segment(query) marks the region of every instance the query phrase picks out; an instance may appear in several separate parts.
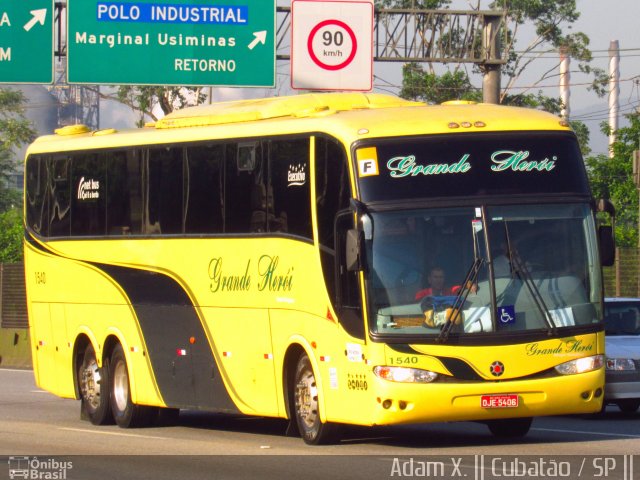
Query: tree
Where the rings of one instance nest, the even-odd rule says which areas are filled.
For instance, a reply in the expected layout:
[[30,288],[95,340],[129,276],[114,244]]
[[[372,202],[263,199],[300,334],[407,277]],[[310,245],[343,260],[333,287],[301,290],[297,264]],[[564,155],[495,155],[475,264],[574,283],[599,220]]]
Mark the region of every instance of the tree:
[[158,117],[154,111],[154,107],[157,105],[165,115],[175,110],[189,106],[198,105],[206,99],[206,95],[202,91],[202,87],[173,87],[151,86],[139,86],[125,85],[119,87],[114,95],[106,96],[106,98],[115,99],[131,108],[140,114],[139,126],[143,126],[145,122],[145,117],[149,117],[154,121],[158,121]]
[[374,3],[377,8],[392,8],[415,9],[439,9],[450,4],[452,0],[376,0]]
[[[482,101],[482,92],[477,88],[473,86],[465,71],[460,70],[448,71],[439,76],[434,73],[426,72],[418,63],[408,63],[403,66],[403,82],[400,94],[402,98],[434,104],[438,104],[450,100],[461,100]],[[562,107],[560,100],[544,96],[542,92],[516,95],[506,95],[503,99],[503,104],[507,105],[541,109],[556,114],[560,114]],[[589,144],[589,128],[583,123],[576,120],[570,123],[577,136],[582,153],[586,157],[591,151]]]
[[16,170],[17,165],[13,149],[31,141],[35,138],[36,133],[32,125],[24,116],[25,112],[26,99],[21,91],[2,88],[0,92],[0,212],[4,212],[12,206],[20,204],[20,194],[9,186],[9,178]]
[[0,141],[4,146],[9,148],[22,146],[20,145],[31,142],[36,134],[31,123],[25,116],[25,108],[27,101],[22,92],[6,88],[0,88]]
[[482,95],[478,90],[473,87],[466,73],[460,70],[445,73],[441,75],[424,71],[422,67],[416,63],[408,63],[403,66],[403,84],[400,93],[401,98],[424,101],[428,103],[438,104],[448,100],[456,99],[463,100],[481,100]]
[[0,263],[12,263],[22,261],[23,256],[22,243],[24,233],[22,219],[22,214],[19,209],[13,208],[0,213]]
[[102,99],[116,101],[127,106],[139,114],[138,127],[143,127],[147,120],[156,121],[161,117],[156,107],[165,115],[173,111],[189,106],[199,105],[207,98],[203,91],[203,87],[179,87],[122,85],[110,93],[104,93],[104,90],[92,90]]
[[[640,114],[634,113],[627,116],[631,125],[620,129],[616,133],[616,140],[612,146],[612,159],[605,155],[594,156],[587,159],[587,168],[593,194],[595,198],[603,198],[611,200],[616,208],[616,243],[620,246],[638,246],[638,192],[633,180],[632,165],[632,159],[633,151],[637,149],[640,138]],[[607,135],[611,132],[608,126],[603,125],[602,131]]]
[[[544,53],[563,50],[573,59],[577,60],[578,71],[593,75],[592,89],[599,95],[604,95],[608,79],[604,70],[591,68],[589,64],[592,59],[592,53],[588,48],[589,40],[588,36],[581,32],[565,34],[563,28],[569,28],[580,17],[574,0],[496,0],[488,4],[489,9],[504,11],[508,30],[505,34],[506,44],[501,46],[506,55],[507,62],[501,69],[502,76],[507,80],[501,92],[501,103],[505,104],[534,106],[549,110],[548,101],[539,94],[531,93],[543,81],[559,75],[559,56],[556,65],[544,72],[525,90],[518,94],[511,93],[516,83],[527,69]],[[403,92],[410,98],[423,98],[429,101],[434,87],[450,93],[449,98],[463,98],[478,94],[459,88],[466,83],[471,84],[467,73],[459,64],[449,68],[451,77],[437,80],[432,64],[427,66],[429,73],[425,73],[421,65],[411,63],[403,78]],[[380,8],[441,8],[448,5],[450,1],[380,0],[375,4]],[[535,28],[535,35],[526,47],[515,50],[516,43],[525,24],[532,24]],[[455,38],[451,37],[447,40],[461,42],[468,37],[458,31]],[[475,10],[482,10],[482,0],[476,0]],[[479,49],[482,42],[478,40],[474,43]],[[479,73],[481,67],[475,67],[474,72]],[[417,94],[421,89],[425,91],[421,94]],[[559,100],[550,100],[558,104]]]
[[[503,68],[503,74],[509,79],[503,90],[503,96],[510,90],[528,67],[550,49],[558,52],[562,50],[573,59],[578,60],[578,70],[583,73],[592,74],[594,78],[591,87],[599,96],[604,95],[608,77],[603,70],[592,68],[589,64],[592,59],[592,54],[588,47],[590,41],[587,35],[581,32],[565,34],[562,28],[565,24],[569,28],[581,16],[577,9],[575,0],[497,0],[489,4],[489,8],[505,11],[509,25],[513,25],[507,33],[507,44],[504,48],[508,55],[508,62]],[[515,48],[521,27],[530,22],[535,28],[535,35],[525,48],[516,53]],[[542,81],[559,76],[559,59],[556,65],[542,74],[530,87],[535,89]],[[479,0],[476,8],[480,8],[481,1]]]

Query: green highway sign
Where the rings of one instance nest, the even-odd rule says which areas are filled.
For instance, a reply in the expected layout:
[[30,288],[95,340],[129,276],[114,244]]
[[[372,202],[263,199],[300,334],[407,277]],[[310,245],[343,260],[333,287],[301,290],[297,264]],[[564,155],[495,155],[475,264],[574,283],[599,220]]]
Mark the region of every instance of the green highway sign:
[[67,83],[90,84],[191,85],[271,87],[275,85],[275,0],[153,0],[109,1],[103,0],[67,0]]
[[53,83],[53,20],[54,4],[53,0],[0,0],[0,83]]

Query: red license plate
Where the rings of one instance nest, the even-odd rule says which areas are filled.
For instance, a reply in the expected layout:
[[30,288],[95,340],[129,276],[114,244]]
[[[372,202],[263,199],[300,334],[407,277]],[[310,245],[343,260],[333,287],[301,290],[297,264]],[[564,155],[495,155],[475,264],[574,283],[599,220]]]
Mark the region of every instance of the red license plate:
[[518,407],[519,403],[519,399],[518,395],[514,394],[510,394],[506,395],[481,395],[481,408],[513,408]]

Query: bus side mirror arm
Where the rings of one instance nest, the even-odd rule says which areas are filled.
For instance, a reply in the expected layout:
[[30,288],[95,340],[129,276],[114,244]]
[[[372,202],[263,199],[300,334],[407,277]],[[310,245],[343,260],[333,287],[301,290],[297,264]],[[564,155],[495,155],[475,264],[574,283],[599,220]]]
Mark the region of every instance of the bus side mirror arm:
[[346,237],[346,250],[345,255],[347,271],[360,271],[362,268],[362,264],[361,260],[364,243],[364,236],[363,232],[357,229],[348,229]]
[[612,266],[615,261],[615,217],[616,215],[615,208],[611,201],[606,199],[599,199],[597,203],[597,211],[607,213],[611,218],[611,225],[600,225],[598,229],[598,243],[600,252],[601,266]]
[[615,241],[613,227],[609,225],[601,225],[598,229],[598,239],[601,263],[602,266],[610,266],[614,265],[615,259]]

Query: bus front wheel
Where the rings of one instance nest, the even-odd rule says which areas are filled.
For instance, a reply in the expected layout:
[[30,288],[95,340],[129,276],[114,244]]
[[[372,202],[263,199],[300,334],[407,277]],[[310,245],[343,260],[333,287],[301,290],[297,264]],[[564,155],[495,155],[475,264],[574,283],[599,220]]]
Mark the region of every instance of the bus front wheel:
[[110,400],[113,416],[118,426],[125,428],[130,428],[146,426],[151,422],[157,413],[157,408],[133,404],[131,400],[130,385],[127,362],[121,345],[118,344],[112,352],[110,365],[111,369]]
[[77,372],[78,378],[78,383],[81,399],[81,408],[83,413],[90,421],[93,425],[101,425],[113,422],[110,406],[108,386],[109,384],[109,364],[105,360],[102,367],[98,367],[95,351],[90,343],[85,349],[82,362]]
[[320,418],[319,411],[319,394],[314,372],[311,363],[307,354],[302,354],[298,361],[293,388],[294,406],[296,421],[301,435],[306,444],[315,445],[331,443],[337,441],[339,434],[338,430],[339,426],[331,423],[323,423]]
[[487,421],[487,425],[492,434],[496,437],[501,438],[515,438],[524,437],[530,429],[533,419],[532,417],[525,417],[521,418],[501,419]]

